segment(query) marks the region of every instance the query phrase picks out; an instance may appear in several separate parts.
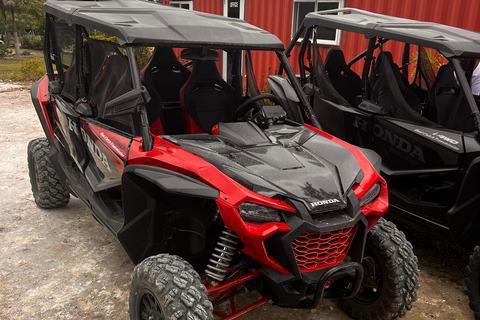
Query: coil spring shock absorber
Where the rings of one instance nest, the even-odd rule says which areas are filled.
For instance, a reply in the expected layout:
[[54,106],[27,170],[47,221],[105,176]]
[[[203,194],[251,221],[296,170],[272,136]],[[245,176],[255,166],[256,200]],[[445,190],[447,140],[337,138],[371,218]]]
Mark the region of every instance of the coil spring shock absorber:
[[231,230],[229,228],[225,227],[214,250],[212,257],[209,261],[212,263],[207,265],[207,269],[205,270],[205,274],[212,278],[221,282],[225,279],[225,275],[232,259],[236,252],[239,241],[239,237]]

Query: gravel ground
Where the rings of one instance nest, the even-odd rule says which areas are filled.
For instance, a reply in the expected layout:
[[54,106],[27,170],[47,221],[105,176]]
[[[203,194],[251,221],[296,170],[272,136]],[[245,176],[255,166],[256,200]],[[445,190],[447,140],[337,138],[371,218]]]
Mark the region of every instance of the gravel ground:
[[[35,204],[31,194],[26,161],[26,147],[29,140],[44,136],[31,101],[28,89],[0,83],[0,151],[0,206],[2,210],[0,217],[0,319],[128,319],[128,287],[134,266],[115,238],[96,222],[82,202],[74,198],[63,209],[41,210]],[[404,319],[473,319],[465,292],[464,280],[467,257],[455,248],[410,230],[408,234],[418,256],[421,272],[419,299]],[[282,309],[276,306],[266,305],[241,318],[246,320],[263,319],[269,320],[296,319],[308,320],[319,319],[343,320],[350,318],[339,309],[333,301],[323,301],[317,309],[311,310]]]

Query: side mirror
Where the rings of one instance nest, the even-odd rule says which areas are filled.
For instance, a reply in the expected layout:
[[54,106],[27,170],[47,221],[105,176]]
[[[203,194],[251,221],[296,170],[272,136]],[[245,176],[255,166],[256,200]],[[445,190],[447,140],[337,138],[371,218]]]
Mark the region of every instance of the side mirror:
[[141,88],[134,89],[114,99],[107,102],[104,109],[100,111],[98,117],[104,119],[116,117],[122,115],[135,113],[137,106],[147,104],[151,98],[147,90],[144,86],[139,87]]

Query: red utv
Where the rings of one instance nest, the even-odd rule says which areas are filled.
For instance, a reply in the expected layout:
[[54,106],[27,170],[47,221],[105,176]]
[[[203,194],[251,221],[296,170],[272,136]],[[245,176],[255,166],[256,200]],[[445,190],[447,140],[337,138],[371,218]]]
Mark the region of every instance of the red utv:
[[[354,147],[322,131],[284,53],[284,46],[276,37],[243,21],[139,1],[47,1],[43,7],[46,13],[45,52],[47,75],[32,86],[32,99],[46,136],[32,141],[27,149],[34,200],[42,209],[67,205],[71,194],[85,202],[97,220],[116,236],[136,266],[130,288],[130,319],[213,319],[214,315],[223,319],[234,319],[270,300],[282,307],[315,308],[322,298],[340,299],[342,307],[356,319],[394,319],[404,315],[416,299],[419,273],[411,245],[393,224],[381,218],[387,209],[387,187],[378,172],[381,159],[373,152]],[[259,94],[251,60],[266,51],[277,56],[285,73],[269,79],[271,93]],[[249,290],[259,291],[263,298],[244,308],[236,308],[234,297]],[[140,72],[137,61],[154,47],[146,67]],[[292,121],[291,113],[306,115],[304,124]],[[231,301],[231,311],[213,311],[226,301]],[[218,60],[223,62],[224,78],[218,71]],[[245,82],[242,69],[247,69]]]

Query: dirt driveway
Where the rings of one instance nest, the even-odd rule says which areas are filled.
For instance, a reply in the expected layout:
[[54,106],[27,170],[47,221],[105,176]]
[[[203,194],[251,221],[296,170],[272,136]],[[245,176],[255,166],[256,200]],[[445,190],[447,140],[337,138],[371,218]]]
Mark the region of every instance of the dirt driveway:
[[[0,319],[128,319],[128,286],[134,266],[115,238],[96,222],[84,205],[74,197],[65,208],[54,210],[40,210],[34,203],[30,188],[26,160],[26,148],[28,141],[43,135],[27,89],[11,88],[6,89],[0,84],[0,307]],[[463,281],[467,259],[454,248],[416,233],[412,232],[414,248],[420,262],[421,276],[419,298],[405,319],[474,319],[469,309]],[[274,306],[266,305],[240,319],[246,320],[261,319],[271,320],[296,319],[309,320],[320,319],[344,320],[349,318],[331,301],[325,301],[315,310],[282,309]]]

